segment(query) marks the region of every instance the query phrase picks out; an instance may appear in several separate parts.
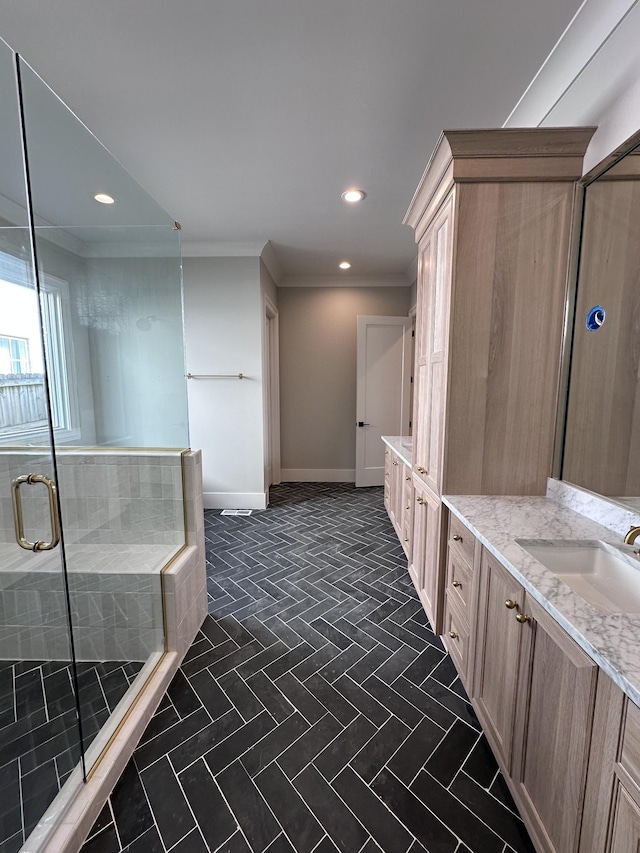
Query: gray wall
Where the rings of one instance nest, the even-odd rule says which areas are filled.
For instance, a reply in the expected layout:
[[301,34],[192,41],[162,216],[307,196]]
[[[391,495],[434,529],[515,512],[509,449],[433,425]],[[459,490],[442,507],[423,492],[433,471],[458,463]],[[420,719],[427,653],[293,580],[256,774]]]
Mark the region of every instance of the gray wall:
[[410,305],[410,287],[306,288],[284,288],[278,290],[278,304],[280,319],[281,444],[283,479],[292,478],[291,471],[307,471],[306,478],[320,480],[352,479],[355,466],[356,360],[357,315],[406,316]]

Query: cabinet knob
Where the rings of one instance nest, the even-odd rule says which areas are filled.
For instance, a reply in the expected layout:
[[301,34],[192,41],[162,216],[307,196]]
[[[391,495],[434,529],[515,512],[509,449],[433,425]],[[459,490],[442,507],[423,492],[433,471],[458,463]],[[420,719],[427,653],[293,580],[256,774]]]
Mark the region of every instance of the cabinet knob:
[[459,588],[463,585],[457,580],[453,580],[452,582],[452,586],[455,588]]
[[397,460],[393,460],[393,465],[395,466],[399,465],[398,464]]
[[515,618],[519,623],[523,624],[530,621],[530,617],[524,614],[525,613],[518,612],[520,613],[517,613]]
[[411,479],[411,477],[410,476],[406,476],[405,479],[406,481],[410,481]]
[[424,467],[418,466],[417,467],[418,472],[422,474],[426,474],[426,470]]
[[404,542],[409,542],[409,539],[405,537],[404,540]]
[[454,631],[450,631],[449,633],[449,637],[452,639],[458,639],[459,635]]
[[506,608],[510,609],[514,609],[518,607],[518,603],[510,599],[506,599],[505,604]]
[[456,533],[453,537],[453,540],[457,542],[459,542],[463,541],[463,537],[461,535],[457,534]]
[[424,505],[426,502],[423,498],[419,497],[417,499],[417,503],[421,505]]

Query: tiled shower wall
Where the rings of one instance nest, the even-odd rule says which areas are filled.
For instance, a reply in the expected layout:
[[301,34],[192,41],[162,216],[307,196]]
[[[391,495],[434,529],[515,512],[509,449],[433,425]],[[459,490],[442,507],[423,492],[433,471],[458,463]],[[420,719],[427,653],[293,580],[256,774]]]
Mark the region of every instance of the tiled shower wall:
[[[126,450],[119,451],[63,449],[57,452],[59,491],[76,653],[79,660],[145,660],[152,652],[164,649],[164,634],[161,569],[186,542],[181,453]],[[33,472],[52,476],[47,457],[34,450],[0,450],[0,659],[69,659],[65,593],[62,581],[59,549],[35,555],[16,547],[11,500],[11,480],[22,474]],[[25,485],[21,489],[26,537],[31,540],[48,538],[50,531],[47,491],[44,485]]]
[[[121,450],[79,450],[63,448],[56,450],[60,504],[65,540],[69,544],[139,544],[178,545],[184,543],[184,522],[181,453],[174,451]],[[36,448],[32,450],[0,449],[0,542],[15,542],[10,483],[18,476],[32,472],[50,474],[50,470],[41,472],[39,468],[45,460]],[[45,486],[23,486],[21,492],[27,531],[41,539],[43,530],[49,531],[49,512]]]

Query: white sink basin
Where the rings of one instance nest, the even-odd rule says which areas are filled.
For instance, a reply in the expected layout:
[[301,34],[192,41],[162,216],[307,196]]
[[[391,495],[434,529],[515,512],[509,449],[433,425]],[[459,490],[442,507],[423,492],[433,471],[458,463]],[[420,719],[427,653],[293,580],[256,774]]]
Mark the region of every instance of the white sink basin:
[[576,541],[515,539],[516,542],[590,604],[603,611],[612,613],[621,612],[633,614],[640,613],[640,559],[634,555],[632,546],[618,548],[596,540],[584,540]]

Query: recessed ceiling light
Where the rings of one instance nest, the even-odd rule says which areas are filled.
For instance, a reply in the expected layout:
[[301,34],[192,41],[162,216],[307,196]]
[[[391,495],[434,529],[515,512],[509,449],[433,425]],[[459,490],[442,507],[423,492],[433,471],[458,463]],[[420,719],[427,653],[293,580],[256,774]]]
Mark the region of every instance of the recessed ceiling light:
[[110,205],[115,203],[115,199],[111,196],[105,193],[98,193],[94,195],[94,199],[101,204],[105,204]]
[[351,264],[347,261],[341,261],[339,265],[340,269],[346,270],[351,268]]
[[345,201],[349,203],[356,203],[362,200],[366,197],[366,193],[363,190],[355,188],[351,188],[342,193],[341,197]]

